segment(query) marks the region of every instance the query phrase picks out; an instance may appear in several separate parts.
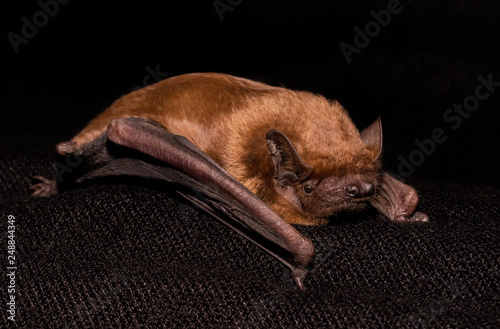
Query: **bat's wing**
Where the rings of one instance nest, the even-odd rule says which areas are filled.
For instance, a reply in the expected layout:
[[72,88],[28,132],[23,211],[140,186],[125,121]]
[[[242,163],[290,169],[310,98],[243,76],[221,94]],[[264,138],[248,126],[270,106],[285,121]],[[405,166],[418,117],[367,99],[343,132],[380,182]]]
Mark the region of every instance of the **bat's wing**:
[[376,209],[390,219],[396,221],[420,221],[425,222],[429,220],[427,215],[421,212],[415,212],[418,202],[418,194],[412,187],[405,184],[388,174],[383,172],[381,182],[378,190],[371,202]]
[[67,181],[81,182],[98,177],[127,175],[165,181],[176,184],[179,188],[179,193],[195,204],[261,247],[290,268],[294,279],[300,288],[304,289],[303,282],[306,275],[311,270],[314,256],[314,247],[311,241],[301,234],[272,210],[264,202],[231,176],[203,152],[182,136],[174,135],[153,122],[138,118],[113,119],[105,133],[95,140],[80,149],[81,163],[70,176],[64,178],[63,183]]

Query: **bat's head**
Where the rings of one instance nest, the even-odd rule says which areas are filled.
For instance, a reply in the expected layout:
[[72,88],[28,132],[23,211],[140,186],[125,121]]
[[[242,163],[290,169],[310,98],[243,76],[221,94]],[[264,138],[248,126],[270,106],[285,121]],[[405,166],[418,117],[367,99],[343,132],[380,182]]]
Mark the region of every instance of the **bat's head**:
[[378,119],[359,134],[356,129],[355,139],[349,142],[349,151],[335,152],[322,151],[313,157],[309,156],[311,163],[306,163],[292,143],[283,133],[277,130],[270,130],[266,136],[267,144],[270,151],[274,166],[274,185],[277,192],[302,214],[307,218],[311,218],[313,222],[320,218],[327,218],[341,211],[352,211],[364,209],[374,194],[377,188],[377,182],[380,177],[380,163],[379,159],[382,147],[382,131],[380,119]]

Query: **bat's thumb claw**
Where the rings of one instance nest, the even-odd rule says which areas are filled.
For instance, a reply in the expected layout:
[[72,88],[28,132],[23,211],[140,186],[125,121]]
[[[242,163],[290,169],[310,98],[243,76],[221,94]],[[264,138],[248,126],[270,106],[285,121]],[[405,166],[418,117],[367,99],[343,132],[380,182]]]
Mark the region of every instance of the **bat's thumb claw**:
[[429,217],[424,213],[420,212],[416,212],[412,215],[402,215],[398,217],[395,218],[396,221],[403,222],[429,222]]
[[305,291],[306,289],[305,290],[304,280],[308,272],[308,271],[301,269],[297,268],[293,268],[292,271],[292,275],[294,280],[298,286],[301,291]]
[[416,212],[411,218],[412,221],[425,222],[429,222],[429,217],[424,213],[420,212]]

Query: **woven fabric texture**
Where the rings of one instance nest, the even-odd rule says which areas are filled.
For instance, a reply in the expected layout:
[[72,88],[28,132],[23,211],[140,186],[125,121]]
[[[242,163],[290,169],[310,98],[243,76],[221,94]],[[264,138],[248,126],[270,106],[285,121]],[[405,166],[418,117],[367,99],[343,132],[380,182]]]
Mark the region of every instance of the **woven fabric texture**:
[[[48,198],[31,198],[28,189],[33,174],[52,176],[51,156],[47,154],[23,155],[9,153],[0,156],[0,225],[4,248],[8,215],[15,216],[16,235],[16,325],[21,328],[197,328],[206,327],[229,328],[375,328],[380,327],[425,328],[447,327],[462,328],[494,328],[499,326],[499,190],[494,188],[446,184],[418,180],[410,181],[421,193],[421,210],[429,214],[431,222],[414,224],[392,223],[373,212],[341,218],[324,227],[298,227],[300,231],[311,239],[317,248],[316,267],[306,280],[307,291],[303,292],[296,287],[287,268],[264,252],[220,223],[186,203],[166,186],[163,190],[151,189],[146,185],[101,183],[69,191]],[[8,280],[3,274],[0,299],[6,301]],[[4,303],[0,317],[2,323],[8,321]]]

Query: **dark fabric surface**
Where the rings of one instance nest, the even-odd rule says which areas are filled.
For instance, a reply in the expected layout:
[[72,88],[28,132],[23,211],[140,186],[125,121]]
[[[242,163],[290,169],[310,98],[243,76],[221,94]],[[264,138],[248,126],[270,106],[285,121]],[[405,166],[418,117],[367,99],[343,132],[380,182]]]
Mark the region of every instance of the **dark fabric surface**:
[[[499,190],[495,188],[414,180],[410,181],[421,193],[421,210],[430,214],[431,222],[415,224],[391,223],[372,212],[340,218],[330,225],[322,227],[299,227],[301,232],[312,239],[317,249],[316,267],[306,280],[306,292],[299,291],[293,282],[289,270],[276,260],[217,221],[186,204],[166,187],[153,189],[144,184],[102,183],[69,191],[47,198],[30,198],[28,192],[32,174],[53,177],[50,154],[25,155],[9,153],[0,156],[0,230],[6,232],[8,214],[15,216],[17,269],[16,326],[24,328],[95,328],[160,327],[168,328],[233,327],[272,327],[319,328],[323,327],[494,328],[499,326]],[[0,299],[7,301],[7,279],[3,276]],[[7,315],[4,309],[0,316],[3,324]]]

